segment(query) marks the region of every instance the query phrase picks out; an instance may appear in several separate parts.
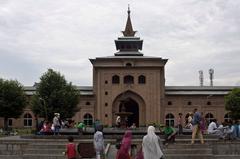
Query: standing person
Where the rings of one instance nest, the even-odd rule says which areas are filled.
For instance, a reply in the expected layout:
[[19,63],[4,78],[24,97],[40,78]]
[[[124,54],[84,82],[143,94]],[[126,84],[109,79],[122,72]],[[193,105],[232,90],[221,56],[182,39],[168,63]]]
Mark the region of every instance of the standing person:
[[153,126],[149,126],[148,129],[147,135],[146,135],[143,137],[142,148],[144,159],[159,159],[163,158],[163,153],[160,147],[161,142],[159,137],[155,134],[155,128]]
[[65,153],[67,157],[67,159],[76,159],[77,155],[76,148],[76,146],[73,142],[74,140],[72,136],[69,136],[68,139],[69,142],[66,146],[66,152]]
[[97,130],[98,125],[102,124],[101,123],[99,119],[96,119],[93,124],[94,130],[95,133]]
[[60,123],[60,114],[58,113],[54,113],[53,123],[54,129],[54,135],[59,134],[60,126],[61,126]]
[[97,125],[99,126],[96,126],[96,131],[94,135],[94,146],[96,153],[96,159],[99,159],[104,158],[104,149],[105,151],[104,140],[102,130],[101,125]]
[[192,122],[193,127],[192,128],[192,137],[191,144],[194,144],[196,135],[198,134],[198,135],[200,139],[201,144],[204,144],[203,136],[201,131],[200,128],[201,115],[200,112],[198,112],[196,108],[195,108],[193,112],[194,112]]
[[130,130],[127,130],[124,135],[121,143],[120,149],[118,150],[116,159],[130,159],[130,151],[131,147],[132,133]]
[[183,124],[182,113],[179,113],[178,122],[178,132],[179,136],[181,134],[183,134]]

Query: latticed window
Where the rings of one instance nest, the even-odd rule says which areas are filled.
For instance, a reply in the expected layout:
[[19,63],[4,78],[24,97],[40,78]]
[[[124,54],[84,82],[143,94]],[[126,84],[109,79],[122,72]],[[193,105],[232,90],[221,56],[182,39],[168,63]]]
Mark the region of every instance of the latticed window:
[[24,115],[24,127],[32,127],[32,118],[31,114],[27,113]]
[[224,122],[230,122],[231,120],[230,113],[226,113],[228,114],[225,114],[224,118]]
[[213,114],[209,113],[208,112],[205,116],[205,118],[207,122],[208,125],[212,120],[213,118],[214,120],[214,118]]
[[120,79],[118,75],[114,75],[112,78],[112,84],[119,84],[120,83]]
[[88,113],[84,115],[84,124],[87,126],[92,126],[93,124],[93,118],[91,114]]
[[166,125],[173,126],[174,126],[174,115],[170,113],[168,114],[167,114],[165,119]]
[[138,83],[141,84],[145,84],[146,83],[146,79],[145,76],[141,75],[138,77]]
[[133,84],[134,82],[134,77],[130,75],[128,75],[124,77],[124,84]]

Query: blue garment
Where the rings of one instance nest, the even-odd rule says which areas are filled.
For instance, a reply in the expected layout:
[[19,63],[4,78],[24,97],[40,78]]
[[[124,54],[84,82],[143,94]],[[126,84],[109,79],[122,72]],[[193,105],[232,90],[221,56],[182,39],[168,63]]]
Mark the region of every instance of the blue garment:
[[201,114],[199,112],[195,112],[193,116],[192,125],[196,125],[200,123],[201,119]]
[[239,129],[238,124],[234,124],[233,127],[234,127],[233,132],[233,136],[236,137],[234,138],[239,137]]

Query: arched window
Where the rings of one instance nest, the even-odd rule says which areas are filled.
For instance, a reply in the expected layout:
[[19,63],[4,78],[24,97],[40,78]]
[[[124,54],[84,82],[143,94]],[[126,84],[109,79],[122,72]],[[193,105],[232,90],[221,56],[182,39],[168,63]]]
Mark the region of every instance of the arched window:
[[211,101],[209,101],[208,100],[207,105],[211,105]]
[[126,63],[127,68],[128,67],[131,67],[133,65],[130,63]]
[[120,79],[118,75],[114,75],[112,78],[112,84],[119,84],[120,83]]
[[224,122],[228,122],[227,123],[231,121],[230,113],[226,113],[228,114],[225,114],[224,118]]
[[84,119],[83,120],[85,125],[88,126],[92,126],[93,122],[93,118],[91,114],[88,113],[84,115]]
[[86,102],[86,105],[90,105],[90,102]]
[[170,101],[168,101],[168,105],[172,105],[172,102]]
[[166,125],[173,126],[174,126],[174,115],[170,113],[168,114],[167,114],[165,119]]
[[130,75],[128,75],[124,77],[124,84],[133,84],[134,82],[134,77]]
[[146,79],[145,76],[141,75],[138,77],[138,83],[141,84],[145,84],[146,83]]
[[208,125],[210,123],[213,118],[214,120],[214,118],[213,114],[209,113],[208,112],[205,116],[205,118],[207,122]]
[[31,114],[27,113],[24,115],[24,127],[32,127],[32,118]]
[[192,105],[192,102],[190,101],[188,101],[188,105]]

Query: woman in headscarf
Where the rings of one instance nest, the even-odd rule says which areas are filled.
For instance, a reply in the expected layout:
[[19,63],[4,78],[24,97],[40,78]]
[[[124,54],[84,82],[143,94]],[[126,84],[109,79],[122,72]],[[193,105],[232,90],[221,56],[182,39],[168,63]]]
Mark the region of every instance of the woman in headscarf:
[[155,128],[153,126],[149,126],[148,129],[147,135],[145,135],[143,139],[142,148],[144,159],[158,159],[163,158],[163,153],[160,147],[160,139],[155,133]]
[[105,150],[104,141],[102,130],[102,126],[100,125],[99,124],[96,128],[96,131],[94,135],[94,146],[96,153],[96,159],[98,159],[103,158],[104,154],[104,148]]
[[131,148],[132,132],[129,130],[127,130],[124,135],[121,143],[120,149],[118,150],[116,159],[130,159],[130,156],[129,151]]

